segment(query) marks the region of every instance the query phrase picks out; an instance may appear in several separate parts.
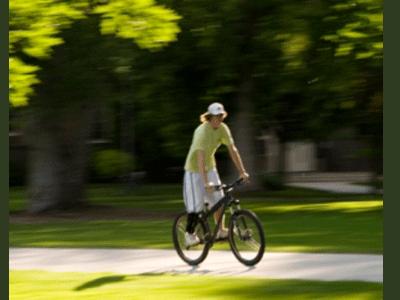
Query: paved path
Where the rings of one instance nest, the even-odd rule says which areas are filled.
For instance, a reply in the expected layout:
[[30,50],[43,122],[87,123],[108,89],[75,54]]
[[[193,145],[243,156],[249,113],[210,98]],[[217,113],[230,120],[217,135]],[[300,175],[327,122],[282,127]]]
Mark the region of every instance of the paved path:
[[336,193],[357,194],[368,194],[373,192],[373,188],[368,186],[361,185],[357,185],[346,182],[299,182],[293,183],[288,184],[289,186],[313,189]]
[[177,255],[174,250],[130,249],[63,249],[34,248],[10,248],[9,261],[10,270],[30,270],[35,269],[65,272],[109,272],[127,274],[160,273],[175,273],[206,275],[237,276],[243,276],[284,279],[301,279],[331,281],[347,280],[377,282],[383,282],[383,255],[336,254],[284,253],[266,253],[262,261],[254,267],[247,267],[238,262],[230,251],[211,251],[205,261],[198,267],[192,267],[185,264]]

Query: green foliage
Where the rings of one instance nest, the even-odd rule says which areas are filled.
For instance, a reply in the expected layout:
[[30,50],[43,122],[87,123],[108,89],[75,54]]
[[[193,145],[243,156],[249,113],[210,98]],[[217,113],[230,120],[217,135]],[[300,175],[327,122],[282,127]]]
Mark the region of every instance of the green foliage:
[[37,66],[28,65],[16,57],[9,57],[9,82],[10,100],[13,106],[23,106],[27,104],[27,97],[33,93],[33,89],[32,85],[39,83],[39,81],[34,73],[39,69]]
[[325,18],[326,22],[336,24],[336,32],[324,35],[323,38],[336,44],[335,56],[346,56],[354,53],[355,59],[377,59],[382,60],[383,56],[383,0],[359,0],[351,1],[345,0],[332,6],[333,15]]
[[295,34],[288,34],[278,35],[276,39],[281,40],[282,46],[282,59],[287,60],[286,67],[289,69],[293,69],[302,67],[304,63],[302,60],[302,54],[306,51],[309,46],[310,41],[308,35],[303,33],[299,33]]
[[62,29],[70,25],[73,21],[84,17],[84,13],[69,4],[54,0],[34,0],[30,1],[16,0],[10,1],[10,20],[9,24],[10,28],[9,39],[10,39],[9,48],[10,54],[22,52],[29,56],[37,58],[46,58],[50,56],[52,47],[64,42],[57,36]]
[[127,174],[134,169],[134,160],[132,156],[128,153],[115,149],[108,149],[106,150],[102,150],[95,153],[92,160],[92,166],[96,173],[99,177],[105,180],[111,180],[116,178]]
[[131,39],[137,43],[141,48],[150,49],[158,49],[175,40],[180,30],[176,23],[179,19],[178,15],[171,10],[157,4],[152,0],[126,0],[122,1],[110,1],[105,4],[97,6],[93,12],[100,14],[102,19],[100,27],[103,34],[112,34],[122,38]]
[[102,16],[101,31],[105,34],[113,34],[119,37],[131,39],[143,48],[155,49],[160,48],[174,40],[179,30],[176,22],[179,18],[173,11],[157,4],[150,0],[130,0],[129,2],[121,0],[115,0],[95,6],[90,1],[84,0],[68,2],[53,0],[34,0],[30,1],[14,0],[10,2],[9,42],[10,66],[10,101],[12,105],[17,106],[26,105],[29,98],[33,93],[33,85],[39,83],[35,73],[38,69],[34,64],[26,62],[27,58],[31,61],[42,60],[50,57],[54,46],[62,44],[63,40],[59,35],[62,30],[68,27],[76,20],[86,18],[96,12]]
[[9,61],[10,67],[9,74],[9,81],[10,101],[13,106],[19,106],[26,105],[29,97],[33,94],[33,85],[39,83],[35,73],[38,71],[38,67],[21,59],[21,57],[31,57],[37,59],[44,59],[50,56],[53,47],[64,42],[58,35],[62,29],[69,26],[74,20],[82,18],[84,16],[83,12],[78,10],[74,7],[56,0],[34,0],[30,1],[18,0],[12,0],[10,4],[9,29]]

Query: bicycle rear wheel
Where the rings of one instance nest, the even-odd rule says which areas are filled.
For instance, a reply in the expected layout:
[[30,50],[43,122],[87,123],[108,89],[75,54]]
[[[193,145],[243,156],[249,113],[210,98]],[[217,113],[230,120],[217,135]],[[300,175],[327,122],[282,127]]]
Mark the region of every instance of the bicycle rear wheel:
[[181,213],[175,220],[173,226],[173,240],[174,246],[180,258],[190,265],[197,265],[201,263],[207,257],[209,249],[209,244],[206,237],[208,232],[207,227],[204,222],[204,221],[200,219],[198,220],[194,231],[200,239],[200,243],[189,247],[185,247],[185,236],[187,220],[187,213]]
[[235,212],[230,221],[229,228],[229,243],[232,251],[237,259],[242,263],[248,266],[252,266],[258,263],[263,257],[265,246],[265,241],[264,232],[261,223],[257,217],[253,212],[246,210],[240,210]]

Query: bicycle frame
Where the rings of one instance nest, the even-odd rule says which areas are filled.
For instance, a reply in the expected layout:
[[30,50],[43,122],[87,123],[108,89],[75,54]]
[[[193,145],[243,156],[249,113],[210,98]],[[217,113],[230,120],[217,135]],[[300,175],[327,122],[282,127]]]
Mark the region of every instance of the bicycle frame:
[[[207,233],[212,233],[211,237],[206,237],[206,242],[210,244],[210,248],[212,246],[216,239],[217,234],[221,226],[224,213],[225,213],[227,207],[233,205],[231,204],[235,202],[236,205],[239,205],[239,201],[235,199],[228,189],[226,193],[210,210],[199,213],[198,217],[203,220],[207,227]],[[221,208],[222,206],[223,208],[222,212],[220,215],[217,221],[216,228],[215,226],[214,232],[212,232],[208,222],[208,218]]]

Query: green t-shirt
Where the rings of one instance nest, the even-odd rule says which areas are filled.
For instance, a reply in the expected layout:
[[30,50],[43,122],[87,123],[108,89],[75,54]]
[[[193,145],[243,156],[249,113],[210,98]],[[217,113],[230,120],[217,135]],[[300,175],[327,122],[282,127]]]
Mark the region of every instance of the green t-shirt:
[[229,127],[225,123],[221,123],[221,125],[215,130],[208,122],[204,122],[195,129],[192,142],[186,161],[185,166],[185,170],[193,172],[199,172],[197,160],[197,150],[203,150],[205,154],[205,166],[207,172],[217,166],[216,165],[214,154],[220,145],[223,144],[227,146],[233,144],[234,142],[230,132]]

